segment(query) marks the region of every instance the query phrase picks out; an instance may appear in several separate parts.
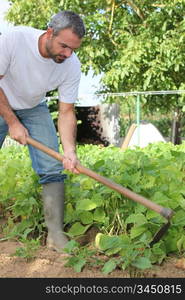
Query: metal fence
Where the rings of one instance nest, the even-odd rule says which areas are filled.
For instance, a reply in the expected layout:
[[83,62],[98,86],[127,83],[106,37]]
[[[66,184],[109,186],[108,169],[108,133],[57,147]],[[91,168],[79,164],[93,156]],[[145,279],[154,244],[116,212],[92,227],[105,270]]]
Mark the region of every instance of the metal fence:
[[[98,104],[100,104],[104,102],[109,98],[107,97],[131,97],[129,96],[135,97],[135,112],[134,110],[135,118],[135,122],[137,125],[137,144],[139,147],[141,138],[140,135],[141,113],[141,106],[142,98],[143,96],[160,95],[176,95],[185,94],[185,90],[162,90],[158,91],[134,91],[130,92],[110,93],[104,93],[88,94],[80,95],[78,100],[76,104],[77,106],[94,106]],[[59,98],[55,96],[51,97],[50,97],[46,100],[50,101],[54,99],[55,99]],[[90,99],[91,100],[86,102],[86,99]],[[88,104],[89,101],[89,105]]]
[[[160,91],[136,91],[130,92],[110,93],[102,93],[90,94],[86,94],[79,96],[79,98],[76,104],[76,106],[83,106],[83,100],[87,97],[91,99],[91,100],[88,104],[84,104],[84,106],[94,106],[103,102],[105,102],[108,97],[124,97],[135,96],[135,114],[136,116],[135,121],[137,125],[138,128],[137,133],[138,131],[138,136],[137,141],[139,147],[140,141],[140,133],[139,128],[141,120],[141,104],[142,96],[155,95],[174,95],[185,94],[185,90],[162,90]],[[3,147],[12,146],[12,145],[17,146],[21,145],[15,141],[11,139],[7,136],[3,145]],[[49,102],[53,100],[58,100],[58,96],[51,96],[45,98],[47,102]],[[98,101],[96,100],[99,99]]]

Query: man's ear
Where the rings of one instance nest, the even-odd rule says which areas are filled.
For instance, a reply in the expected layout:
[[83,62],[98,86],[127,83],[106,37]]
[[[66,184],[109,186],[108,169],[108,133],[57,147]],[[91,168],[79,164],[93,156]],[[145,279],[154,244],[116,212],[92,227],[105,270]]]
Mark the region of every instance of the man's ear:
[[53,37],[53,32],[54,32],[53,28],[48,27],[46,33],[47,38],[49,39]]

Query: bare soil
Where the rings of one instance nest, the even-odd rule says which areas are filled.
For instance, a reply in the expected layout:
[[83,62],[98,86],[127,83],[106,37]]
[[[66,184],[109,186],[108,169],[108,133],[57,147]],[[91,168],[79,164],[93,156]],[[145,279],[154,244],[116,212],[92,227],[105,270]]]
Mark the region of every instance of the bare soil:
[[42,245],[36,253],[35,257],[28,261],[24,258],[13,255],[17,248],[21,246],[19,242],[12,240],[6,241],[0,241],[0,278],[81,278],[128,278],[132,277],[157,278],[185,278],[185,269],[182,264],[179,263],[180,259],[175,257],[171,257],[165,262],[160,265],[155,265],[151,270],[147,270],[140,272],[139,271],[134,274],[130,274],[128,271],[118,270],[113,271],[111,274],[107,275],[103,274],[100,269],[94,267],[93,269],[84,268],[84,269],[81,273],[77,273],[71,268],[64,266],[66,262],[66,254],[62,254],[48,249]]
[[[0,241],[0,278],[128,278],[132,277],[145,278],[185,278],[185,258],[181,258],[173,255],[160,265],[155,265],[150,269],[143,271],[130,272],[117,269],[110,274],[106,275],[101,272],[101,267],[90,267],[92,268],[85,267],[82,272],[78,273],[71,268],[65,266],[66,262],[67,254],[57,252],[49,249],[45,246],[40,246],[38,250],[34,253],[34,257],[29,260],[15,255],[16,249],[24,246],[23,244],[16,240],[7,240],[3,241]],[[93,241],[97,233],[97,229],[91,228],[82,239],[79,239],[80,244],[85,244]],[[4,237],[2,229],[5,219],[0,219],[0,239]]]

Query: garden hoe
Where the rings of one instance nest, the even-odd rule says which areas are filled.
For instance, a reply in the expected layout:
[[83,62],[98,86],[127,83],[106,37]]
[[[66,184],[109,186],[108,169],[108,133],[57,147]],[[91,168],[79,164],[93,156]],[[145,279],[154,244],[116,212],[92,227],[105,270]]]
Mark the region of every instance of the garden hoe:
[[[165,233],[166,232],[170,225],[170,220],[174,213],[171,209],[163,207],[149,200],[142,196],[137,194],[130,190],[116,183],[105,177],[100,175],[89,169],[83,166],[79,163],[77,163],[76,169],[81,173],[86,175],[105,185],[114,190],[120,193],[126,197],[145,206],[146,207],[158,213],[166,219],[167,219],[167,223],[165,223],[155,235],[153,239],[150,243],[150,247],[151,246],[160,240],[161,238]],[[52,157],[62,162],[63,160],[63,156],[59,153],[46,146],[35,140],[29,137],[27,137],[27,143],[40,150]]]

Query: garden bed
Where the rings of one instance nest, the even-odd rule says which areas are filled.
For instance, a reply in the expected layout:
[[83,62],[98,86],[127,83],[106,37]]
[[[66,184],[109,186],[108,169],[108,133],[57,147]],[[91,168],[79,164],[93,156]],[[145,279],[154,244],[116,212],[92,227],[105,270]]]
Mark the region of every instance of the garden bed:
[[134,273],[117,269],[110,274],[106,275],[102,273],[100,269],[96,268],[90,268],[85,267],[82,272],[78,273],[73,270],[74,269],[68,267],[64,267],[66,254],[61,254],[54,251],[48,249],[44,246],[40,247],[35,254],[35,257],[27,261],[27,260],[21,257],[12,256],[15,252],[17,248],[21,246],[20,242],[14,241],[4,241],[0,243],[0,278],[80,278],[121,278],[140,277],[151,278],[149,277],[158,278],[185,278],[185,269],[179,268],[176,266],[180,258],[173,256],[168,258],[165,262],[160,265],[155,265],[152,269],[143,271],[138,271]]

